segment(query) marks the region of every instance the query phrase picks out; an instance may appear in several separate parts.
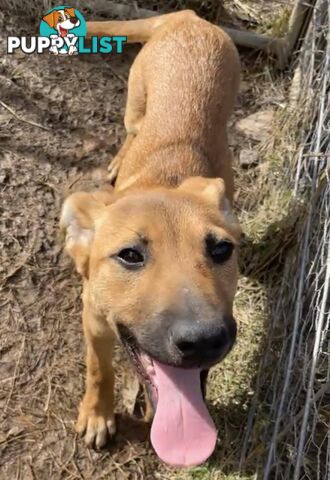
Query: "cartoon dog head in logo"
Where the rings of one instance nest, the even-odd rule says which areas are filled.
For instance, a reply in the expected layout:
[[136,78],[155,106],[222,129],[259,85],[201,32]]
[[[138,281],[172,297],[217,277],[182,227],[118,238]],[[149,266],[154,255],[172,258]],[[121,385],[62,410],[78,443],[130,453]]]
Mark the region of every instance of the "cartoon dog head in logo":
[[76,17],[74,8],[66,8],[66,7],[62,10],[54,10],[42,18],[49,26],[49,27],[54,29],[58,32],[58,36],[63,38],[67,36],[68,31],[79,26],[81,21]]

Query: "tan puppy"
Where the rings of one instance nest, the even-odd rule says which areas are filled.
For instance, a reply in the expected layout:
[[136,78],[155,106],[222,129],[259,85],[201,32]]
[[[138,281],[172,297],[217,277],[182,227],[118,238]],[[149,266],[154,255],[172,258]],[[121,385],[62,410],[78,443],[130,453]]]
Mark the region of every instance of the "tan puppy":
[[114,434],[112,350],[117,335],[123,342],[146,385],[155,410],[150,438],[156,451],[163,460],[173,465],[195,465],[204,461],[213,451],[216,439],[216,431],[203,401],[202,391],[208,368],[223,358],[232,347],[236,334],[236,325],[232,315],[232,307],[237,281],[237,246],[240,231],[231,211],[233,184],[230,153],[227,141],[226,124],[234,104],[239,82],[239,61],[234,45],[222,30],[197,17],[193,12],[185,11],[149,19],[126,22],[88,22],[88,35],[128,35],[128,41],[147,42],[138,55],[130,71],[125,121],[127,139],[110,167],[111,178],[116,177],[114,190],[72,194],[65,202],[60,225],[66,232],[66,249],[72,257],[83,280],[83,319],[87,348],[87,371],[86,392],[80,408],[77,431],[85,434],[86,444],[100,447],[105,444],[108,433]]

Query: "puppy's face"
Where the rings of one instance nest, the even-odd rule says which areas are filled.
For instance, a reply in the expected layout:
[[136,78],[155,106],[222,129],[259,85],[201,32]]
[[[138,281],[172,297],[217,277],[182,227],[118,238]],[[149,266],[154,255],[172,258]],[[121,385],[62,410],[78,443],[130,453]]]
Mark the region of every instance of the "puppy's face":
[[187,180],[177,189],[162,189],[132,194],[117,198],[112,193],[75,194],[67,200],[63,210],[62,223],[67,232],[67,250],[75,260],[79,272],[88,279],[89,300],[96,314],[104,316],[117,330],[120,337],[134,354],[144,353],[160,362],[181,367],[196,367],[207,368],[225,356],[234,344],[236,327],[232,314],[232,306],[237,283],[237,248],[239,229],[229,210],[222,181],[191,178]]
[[56,10],[50,13],[43,17],[43,20],[52,28],[57,29],[61,36],[66,36],[67,31],[79,26],[81,21],[75,16],[74,8],[66,8],[63,10]]

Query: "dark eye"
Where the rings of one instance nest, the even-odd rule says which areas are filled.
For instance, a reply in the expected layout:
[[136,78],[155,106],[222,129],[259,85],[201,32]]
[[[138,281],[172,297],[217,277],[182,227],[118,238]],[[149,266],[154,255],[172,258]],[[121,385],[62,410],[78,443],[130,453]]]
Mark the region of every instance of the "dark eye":
[[234,247],[232,243],[226,240],[219,241],[209,235],[206,240],[206,246],[208,255],[212,258],[213,262],[217,264],[220,264],[226,261],[231,257]]
[[145,259],[142,253],[138,250],[134,248],[125,248],[118,253],[116,257],[124,266],[131,267],[140,267],[144,265],[144,261]]

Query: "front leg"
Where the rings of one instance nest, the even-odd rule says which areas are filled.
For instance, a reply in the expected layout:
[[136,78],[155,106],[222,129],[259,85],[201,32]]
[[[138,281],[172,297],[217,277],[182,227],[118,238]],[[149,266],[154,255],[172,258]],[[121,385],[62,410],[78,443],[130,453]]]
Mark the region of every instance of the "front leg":
[[124,158],[130,148],[135,136],[134,134],[130,134],[128,133],[126,138],[123,144],[120,149],[116,155],[111,161],[108,167],[108,180],[110,183],[114,182],[117,176],[122,163],[123,158]]
[[98,449],[104,446],[107,442],[108,436],[114,435],[116,429],[114,413],[114,376],[112,362],[114,343],[114,334],[110,328],[103,319],[96,318],[85,305],[83,316],[84,330],[87,347],[87,362],[86,391],[83,399],[81,403],[76,429],[78,433],[85,436],[85,441],[88,446],[94,446]]

